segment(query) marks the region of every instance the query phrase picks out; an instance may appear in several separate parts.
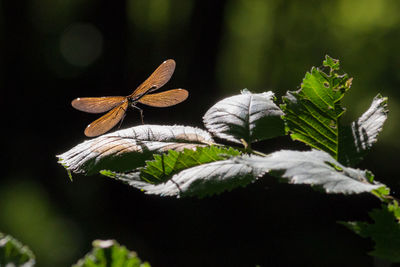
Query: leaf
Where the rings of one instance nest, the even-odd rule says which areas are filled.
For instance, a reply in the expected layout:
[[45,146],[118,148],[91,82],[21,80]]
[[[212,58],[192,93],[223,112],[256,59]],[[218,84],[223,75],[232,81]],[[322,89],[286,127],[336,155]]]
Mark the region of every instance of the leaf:
[[164,196],[196,196],[203,197],[209,195],[217,194],[240,186],[244,186],[255,180],[264,173],[262,170],[254,169],[250,166],[237,162],[235,158],[204,164],[183,170],[164,183],[156,185],[141,181],[140,175],[139,171],[127,173],[118,173],[106,171],[100,173],[124,182],[149,194],[154,194]]
[[335,70],[336,71],[340,69],[340,65],[338,60],[334,59],[329,56],[326,56],[325,60],[323,62],[323,66],[329,67],[331,70]]
[[382,97],[381,95],[377,95],[374,99],[370,107],[357,121],[353,122],[350,126],[342,127],[342,133],[340,136],[339,143],[340,147],[339,151],[343,151],[339,155],[339,161],[347,165],[353,166],[362,160],[366,153],[371,149],[373,144],[377,141],[377,135],[381,132],[383,125],[387,118],[388,110],[387,101],[387,97]]
[[138,258],[136,252],[130,251],[125,247],[120,245],[114,240],[96,240],[92,242],[93,248],[87,255],[76,263],[73,267],[102,267],[109,266],[144,267],[150,267],[150,264],[146,262],[144,263]]
[[182,151],[184,148],[192,149],[214,141],[207,132],[198,128],[183,126],[141,125],[107,134],[84,142],[76,146],[68,151],[57,156],[60,164],[64,166],[70,171],[76,173],[93,174],[103,169],[107,169],[115,171],[128,171],[144,165],[145,160],[151,159],[153,153],[161,153],[170,150]]
[[396,201],[394,205],[382,205],[381,209],[375,209],[369,213],[370,217],[373,219],[373,223],[359,222],[361,221],[351,222],[339,222],[362,237],[367,238],[371,238],[375,244],[374,250],[368,254],[373,256],[394,262],[400,262],[400,225],[399,221],[400,209]]
[[259,94],[252,94],[247,90],[243,90],[241,95],[233,96],[222,100],[217,103],[207,111],[203,118],[204,125],[213,135],[226,140],[237,143],[241,143],[242,138],[249,144],[253,142],[268,139],[275,137],[284,135],[284,126],[281,117],[284,114],[274,102],[274,95],[271,91]]
[[35,256],[28,247],[23,245],[19,241],[12,237],[4,234],[0,232],[0,266],[8,266],[12,267],[13,266],[29,267],[35,265]]
[[346,167],[342,165],[334,159],[326,152],[315,150],[305,152],[285,150],[282,150],[263,157],[251,155],[237,156],[225,160],[204,164],[186,169],[172,176],[172,178],[165,182],[157,185],[151,184],[142,180],[140,171],[136,171],[127,173],[119,173],[107,171],[101,173],[124,182],[149,194],[157,194],[163,196],[199,196],[201,197],[218,193],[240,186],[244,186],[260,177],[267,172],[273,175],[286,180],[290,183],[297,184],[308,184],[321,188],[328,193],[359,194],[357,193],[369,192],[375,195],[379,192],[387,192],[388,188],[384,185],[373,181],[373,176],[370,172]]
[[244,164],[254,169],[256,173],[268,172],[277,177],[285,179],[290,183],[297,184],[308,184],[322,188],[327,193],[357,194],[364,192],[371,192],[385,186],[382,184],[373,181],[373,176],[370,172],[346,167],[342,165],[325,152],[317,150],[308,151],[304,152],[287,150],[283,150],[272,153],[266,157],[255,156],[245,157],[238,157],[234,159],[241,164]]
[[340,105],[340,101],[346,91],[350,88],[352,79],[346,74],[340,75],[336,72],[339,68],[339,61],[333,59],[327,55],[323,65],[330,68],[329,75],[314,67],[306,75],[298,91],[289,91],[283,99],[284,104],[280,106],[285,113],[284,118],[287,133],[290,133],[291,138],[305,143],[312,147],[329,153],[336,159],[338,159],[339,147],[339,119],[345,110]]
[[215,146],[209,147],[199,147],[195,150],[185,149],[181,152],[170,150],[168,154],[154,155],[154,160],[146,162],[146,166],[139,169],[141,173],[140,176],[141,180],[152,183],[157,183],[164,182],[174,174],[180,171],[188,168],[206,163],[223,160],[230,156],[235,156],[240,155],[240,152],[232,148],[219,147]]
[[370,107],[359,119],[348,126],[344,126],[340,125],[339,120],[345,109],[340,106],[340,101],[346,92],[350,87],[352,82],[352,78],[348,78],[347,74],[339,75],[337,72],[340,66],[339,61],[326,56],[324,66],[329,68],[329,75],[316,68],[312,68],[311,73],[307,73],[299,90],[294,92],[289,92],[283,97],[284,105],[281,105],[282,110],[286,113],[283,117],[285,122],[286,130],[291,136],[293,140],[297,140],[305,143],[314,148],[327,152],[340,162],[349,166],[353,166],[360,162],[376,141],[386,119],[388,111],[386,98],[379,95],[375,97]]

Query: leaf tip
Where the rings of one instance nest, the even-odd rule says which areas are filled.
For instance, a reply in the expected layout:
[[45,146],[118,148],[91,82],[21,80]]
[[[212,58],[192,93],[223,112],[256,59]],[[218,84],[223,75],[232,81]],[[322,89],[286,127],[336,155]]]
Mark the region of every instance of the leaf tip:
[[328,55],[327,56],[326,54],[325,59],[323,62],[323,66],[331,68],[332,72],[334,70],[339,70],[340,66],[339,60],[335,59],[334,59]]
[[72,174],[70,169],[68,165],[65,163],[63,157],[62,159],[60,155],[55,156],[59,158],[58,159],[57,163],[58,163],[64,167],[67,172],[67,174],[71,182],[73,181]]
[[103,170],[99,171],[99,173],[110,178],[116,178],[116,173],[112,171],[108,170]]
[[242,95],[248,95],[252,93],[246,88],[245,88],[240,91]]
[[388,197],[390,193],[390,188],[386,186],[382,186],[380,187],[372,190],[371,193],[377,197],[381,200],[386,200]]

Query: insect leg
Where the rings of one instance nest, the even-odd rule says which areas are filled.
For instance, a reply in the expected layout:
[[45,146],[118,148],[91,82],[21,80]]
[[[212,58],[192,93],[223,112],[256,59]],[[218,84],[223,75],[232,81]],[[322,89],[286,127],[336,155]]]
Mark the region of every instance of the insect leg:
[[120,129],[121,126],[124,119],[126,115],[126,108],[125,108],[121,106],[121,110],[122,108],[124,113],[119,123],[118,129]]
[[125,113],[120,121],[118,128],[118,130],[121,126],[124,119],[126,115],[126,113]]
[[144,123],[143,116],[144,118],[143,114],[143,110],[135,105],[133,105],[131,106],[139,110],[140,111],[141,121],[143,125]]

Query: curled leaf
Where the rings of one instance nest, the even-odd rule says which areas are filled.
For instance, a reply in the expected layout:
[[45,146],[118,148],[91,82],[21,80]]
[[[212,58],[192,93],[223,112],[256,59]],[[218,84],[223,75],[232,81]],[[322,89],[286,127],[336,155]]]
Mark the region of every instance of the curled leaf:
[[211,136],[205,131],[198,128],[182,126],[141,125],[107,134],[84,142],[76,146],[68,151],[57,156],[60,163],[70,171],[77,173],[91,174],[103,169],[107,169],[117,171],[128,171],[144,165],[145,160],[151,159],[153,153],[161,153],[170,150],[182,151],[184,148],[193,149],[199,146],[203,146],[207,143],[213,142]]
[[373,100],[368,110],[356,121],[352,122],[350,126],[346,127],[343,127],[342,133],[341,146],[340,162],[350,165],[355,165],[360,161],[371,148],[373,144],[377,141],[378,134],[380,133],[387,118],[388,110],[387,101],[387,97],[382,97],[381,95],[377,95]]
[[210,108],[203,117],[203,121],[207,129],[217,137],[236,143],[241,143],[242,138],[249,144],[253,142],[284,135],[284,126],[281,117],[283,113],[277,105],[273,101],[275,95],[271,92],[267,92],[259,94],[254,94],[244,89],[240,95],[229,97],[220,101]]

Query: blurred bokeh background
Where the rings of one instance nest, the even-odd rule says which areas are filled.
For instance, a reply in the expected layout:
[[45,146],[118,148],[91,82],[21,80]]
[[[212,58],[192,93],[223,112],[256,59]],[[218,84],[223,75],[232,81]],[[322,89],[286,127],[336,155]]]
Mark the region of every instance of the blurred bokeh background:
[[[177,63],[175,74],[165,88],[186,88],[191,92],[188,100],[177,106],[165,109],[145,108],[145,122],[153,124],[181,124],[202,127],[202,115],[218,100],[238,93],[243,87],[257,93],[273,89],[279,100],[286,91],[298,88],[306,72],[313,66],[321,66],[325,54],[341,60],[342,69],[353,77],[353,86],[342,102],[348,108],[343,121],[354,120],[368,108],[373,97],[379,93],[389,97],[389,118],[377,144],[359,168],[368,168],[376,175],[376,179],[390,186],[395,197],[400,186],[398,180],[399,142],[400,32],[400,2],[391,0],[316,1],[208,0],[68,0],[35,0],[22,1],[2,0],[0,7],[0,78],[2,117],[2,141],[0,191],[0,231],[10,234],[29,246],[37,256],[38,266],[69,266],[89,250],[93,239],[114,238],[155,266],[296,266],[388,266],[366,254],[374,245],[335,223],[340,220],[368,220],[367,212],[379,206],[380,202],[369,195],[347,196],[321,194],[308,187],[281,184],[269,175],[250,186],[205,199],[178,199],[144,195],[139,191],[100,175],[88,177],[75,175],[73,183],[54,157],[86,139],[82,130],[98,116],[74,110],[70,105],[72,98],[84,96],[129,95],[164,59],[173,58]],[[285,137],[257,144],[258,150],[267,151],[283,148],[305,148]],[[140,124],[138,112],[129,111],[122,128]]]

